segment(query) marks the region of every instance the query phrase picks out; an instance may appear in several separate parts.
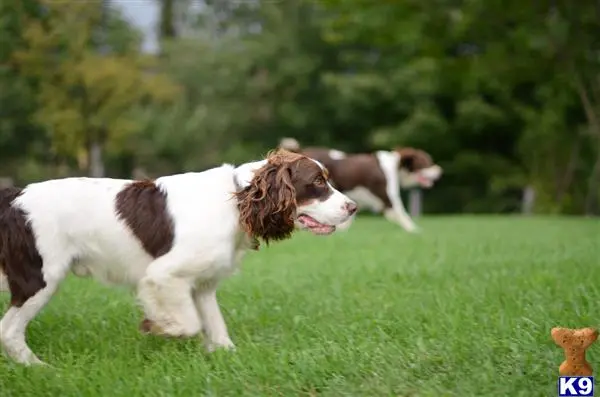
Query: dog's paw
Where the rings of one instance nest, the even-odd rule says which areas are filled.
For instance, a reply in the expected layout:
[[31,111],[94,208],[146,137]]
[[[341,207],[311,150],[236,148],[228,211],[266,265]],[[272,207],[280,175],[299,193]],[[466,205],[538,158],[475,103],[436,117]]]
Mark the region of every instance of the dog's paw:
[[195,329],[187,329],[184,327],[173,324],[169,324],[166,326],[161,326],[156,322],[152,320],[145,318],[140,324],[139,328],[141,333],[149,335],[153,335],[162,337],[171,338],[184,339],[196,336],[199,332]]
[[206,343],[206,350],[210,353],[217,351],[217,350],[234,351],[236,350],[236,348],[232,341],[228,338],[223,338],[223,339]]
[[139,329],[141,333],[145,334],[149,334],[153,335],[160,336],[164,335],[164,330],[160,327],[152,320],[146,318],[144,319],[143,319],[139,326]]
[[406,229],[408,233],[419,234],[422,232],[422,229],[416,225]]

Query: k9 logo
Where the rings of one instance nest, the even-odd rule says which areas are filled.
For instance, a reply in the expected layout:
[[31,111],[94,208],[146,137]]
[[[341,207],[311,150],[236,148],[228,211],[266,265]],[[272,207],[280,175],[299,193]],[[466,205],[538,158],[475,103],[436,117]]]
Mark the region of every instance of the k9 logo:
[[594,377],[575,377],[564,376],[559,378],[558,387],[558,396],[561,397],[589,396],[594,396]]

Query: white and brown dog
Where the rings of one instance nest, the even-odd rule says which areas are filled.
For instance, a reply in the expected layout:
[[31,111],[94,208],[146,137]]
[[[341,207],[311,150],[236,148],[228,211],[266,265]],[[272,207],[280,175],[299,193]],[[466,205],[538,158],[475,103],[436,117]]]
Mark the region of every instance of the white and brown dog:
[[[279,147],[306,155],[319,161],[328,169],[333,185],[349,197],[357,202],[360,208],[368,208],[377,213],[383,213],[387,219],[402,226],[406,231],[413,232],[418,231],[417,227],[407,212],[400,196],[400,188],[411,188],[415,187],[430,188],[442,173],[442,168],[434,163],[430,155],[422,150],[408,147],[404,148],[398,148],[392,151],[377,151],[373,153],[361,154],[349,154],[339,150],[320,147],[301,147],[297,140],[293,138],[283,138],[280,142]],[[348,228],[352,219],[339,228]]]
[[202,331],[208,349],[234,347],[217,302],[216,289],[219,281],[234,271],[245,253],[259,238],[267,242],[289,238],[296,227],[322,235],[333,233],[338,225],[348,220],[358,208],[354,202],[331,186],[327,173],[320,163],[300,154],[279,150],[269,155],[265,160],[244,164],[238,167],[226,164],[200,173],[188,173],[163,177],[150,181],[80,178],[60,179],[31,184],[24,189],[12,188],[0,190],[0,287],[11,290],[10,306],[0,322],[0,342],[5,351],[14,361],[24,364],[42,364],[28,346],[25,338],[27,325],[49,301],[69,271],[80,276],[90,276],[105,282],[135,287],[146,317],[142,323],[144,329],[157,334],[179,337],[195,336]]

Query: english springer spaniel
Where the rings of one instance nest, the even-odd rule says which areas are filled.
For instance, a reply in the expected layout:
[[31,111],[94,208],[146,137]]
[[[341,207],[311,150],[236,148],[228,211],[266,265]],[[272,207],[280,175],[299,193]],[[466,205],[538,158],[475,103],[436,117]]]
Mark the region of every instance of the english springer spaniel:
[[81,178],[67,178],[31,184],[24,189],[12,188],[0,190],[0,287],[11,290],[10,306],[0,322],[0,341],[6,353],[15,361],[26,365],[42,363],[28,347],[25,336],[27,325],[49,301],[59,285],[70,271],[79,276],[90,276],[104,282],[137,287],[137,294],[145,315],[141,328],[154,334],[177,337],[190,337],[203,332],[207,350],[234,347],[217,302],[216,289],[220,280],[234,272],[246,251],[257,246],[258,238],[266,243],[289,238],[296,227],[321,235],[332,234],[338,225],[348,220],[358,208],[354,202],[330,185],[327,172],[319,162],[300,154],[279,150],[271,153],[265,160],[243,164],[238,167],[226,164],[203,172],[167,176],[151,181]]
[[[419,230],[405,209],[399,192],[400,188],[410,188],[415,187],[430,188],[442,173],[442,168],[434,163],[430,155],[422,150],[408,147],[404,148],[398,148],[392,151],[378,151],[368,154],[348,154],[339,150],[320,147],[310,147],[302,148],[296,139],[287,137],[281,140],[279,146],[288,150],[306,155],[321,162],[330,172],[332,184],[349,197],[356,201],[361,208],[368,208],[377,213],[383,212],[386,219],[398,224],[410,233]],[[353,219],[338,227],[344,229],[349,227]]]

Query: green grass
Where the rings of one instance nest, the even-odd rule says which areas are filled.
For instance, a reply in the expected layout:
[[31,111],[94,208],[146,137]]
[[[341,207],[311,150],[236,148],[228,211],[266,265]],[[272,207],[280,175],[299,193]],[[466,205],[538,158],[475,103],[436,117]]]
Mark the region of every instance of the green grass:
[[[7,396],[303,396],[556,396],[557,371],[564,354],[550,339],[550,328],[559,325],[570,327],[600,326],[600,228],[598,220],[563,218],[473,217],[434,217],[418,220],[425,232],[412,236],[380,218],[363,217],[347,232],[325,238],[299,233],[291,240],[248,254],[241,273],[222,283],[219,298],[237,351],[206,355],[198,340],[180,341],[141,336],[136,329],[142,316],[128,292],[105,287],[91,280],[70,279],[29,328],[29,342],[35,352],[55,368],[22,368],[0,357],[0,396]],[[588,350],[588,359],[596,371],[600,371],[600,341]]]

